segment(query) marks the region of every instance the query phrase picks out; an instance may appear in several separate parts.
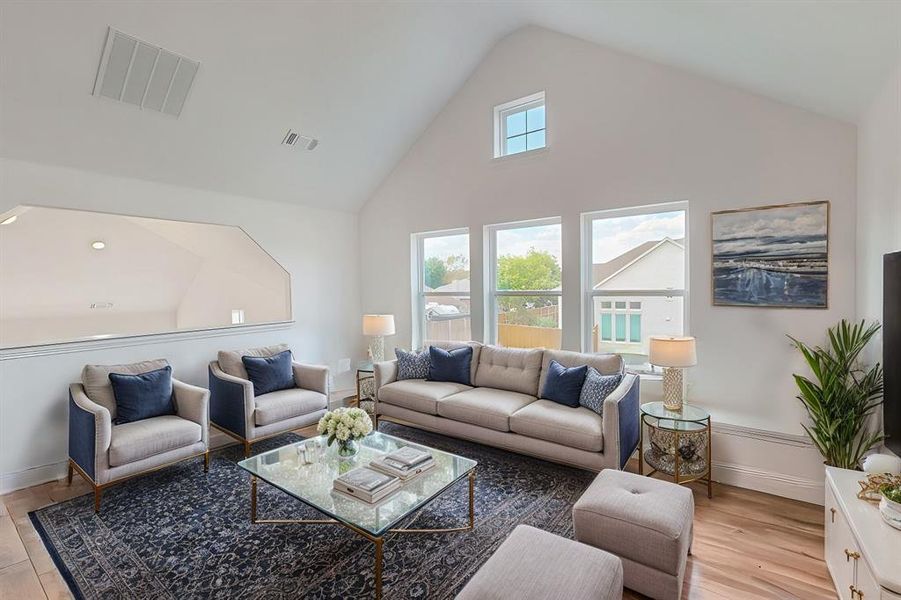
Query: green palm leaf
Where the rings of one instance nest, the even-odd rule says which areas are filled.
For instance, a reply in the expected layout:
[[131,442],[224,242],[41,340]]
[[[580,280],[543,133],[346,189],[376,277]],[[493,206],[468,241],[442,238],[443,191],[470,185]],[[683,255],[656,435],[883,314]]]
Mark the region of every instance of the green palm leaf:
[[814,378],[793,374],[799,393],[797,398],[803,405],[810,420],[810,425],[801,424],[805,431],[829,465],[852,469],[858,468],[861,459],[868,450],[883,441],[884,437],[880,432],[869,431],[870,416],[883,402],[883,369],[878,363],[865,369],[859,364],[860,356],[880,328],[878,323],[867,324],[864,320],[854,324],[844,320],[827,331],[828,344],[824,347],[808,345],[792,336],[788,336],[794,346],[799,350]]

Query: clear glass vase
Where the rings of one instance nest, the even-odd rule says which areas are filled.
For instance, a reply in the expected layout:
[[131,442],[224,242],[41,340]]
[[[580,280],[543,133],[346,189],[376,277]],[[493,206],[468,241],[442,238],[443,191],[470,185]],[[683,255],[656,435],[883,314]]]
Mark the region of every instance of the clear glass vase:
[[349,439],[345,441],[338,440],[338,457],[347,458],[355,456],[358,451],[358,446],[356,440],[352,439]]

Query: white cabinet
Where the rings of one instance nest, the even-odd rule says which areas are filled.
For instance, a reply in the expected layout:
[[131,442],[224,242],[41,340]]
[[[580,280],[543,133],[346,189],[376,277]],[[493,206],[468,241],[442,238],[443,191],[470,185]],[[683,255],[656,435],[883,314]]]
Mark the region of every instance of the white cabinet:
[[862,472],[827,467],[825,498],[825,558],[840,600],[901,600],[901,531],[893,529],[881,519],[876,505],[858,499],[856,495],[860,488],[857,482],[865,477]]

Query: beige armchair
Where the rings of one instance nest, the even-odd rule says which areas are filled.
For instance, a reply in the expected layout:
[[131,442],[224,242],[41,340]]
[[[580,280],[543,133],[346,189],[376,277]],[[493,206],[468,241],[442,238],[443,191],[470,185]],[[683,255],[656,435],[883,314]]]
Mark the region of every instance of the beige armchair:
[[289,349],[285,344],[267,347],[235,351],[220,351],[217,360],[209,363],[209,377],[211,416],[212,425],[243,444],[245,456],[250,456],[252,443],[318,422],[328,409],[329,373],[327,366],[292,363],[295,388],[279,390],[256,396],[251,382],[241,359],[241,356],[269,357]]
[[109,377],[109,373],[138,374],[160,369],[169,364],[165,359],[130,364],[105,366],[88,365],[83,368],[81,383],[72,383],[69,388],[69,453],[68,480],[70,484],[75,470],[92,485],[94,492],[95,512],[99,512],[102,492],[107,488],[129,478],[165,467],[180,461],[203,456],[205,472],[209,465],[209,391],[173,379],[173,391],[176,414],[154,417],[122,424],[114,424],[116,417],[116,403]]

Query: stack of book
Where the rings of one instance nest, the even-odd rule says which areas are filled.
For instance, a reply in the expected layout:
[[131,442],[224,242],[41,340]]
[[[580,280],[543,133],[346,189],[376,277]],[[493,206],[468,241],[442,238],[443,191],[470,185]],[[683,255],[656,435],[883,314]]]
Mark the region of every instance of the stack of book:
[[436,463],[429,452],[410,446],[406,446],[370,461],[369,467],[405,482],[433,467]]
[[369,503],[374,503],[386,497],[401,486],[401,481],[398,477],[384,473],[368,467],[361,467],[341,475],[333,481],[333,488],[340,492]]

